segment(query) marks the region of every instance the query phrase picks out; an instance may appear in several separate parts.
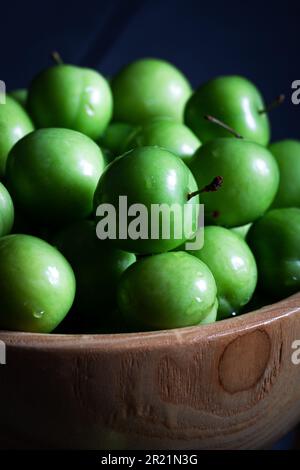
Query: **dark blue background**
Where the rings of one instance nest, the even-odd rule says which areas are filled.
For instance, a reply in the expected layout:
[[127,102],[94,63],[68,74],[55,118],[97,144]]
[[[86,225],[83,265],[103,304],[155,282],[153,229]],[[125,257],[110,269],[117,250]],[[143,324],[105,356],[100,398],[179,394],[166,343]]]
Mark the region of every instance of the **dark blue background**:
[[0,79],[5,80],[9,89],[26,86],[34,74],[50,63],[49,52],[54,49],[60,50],[65,61],[95,67],[107,75],[112,75],[125,63],[139,57],[154,56],[168,59],[182,69],[195,86],[211,77],[222,74],[242,74],[254,81],[262,91],[267,103],[283,91],[288,97],[283,107],[272,113],[273,139],[288,137],[300,138],[300,106],[291,105],[291,81],[300,78],[300,31],[300,2],[287,0],[281,3],[268,2],[261,0],[241,1],[143,0],[88,0],[78,3],[60,0],[1,3],[1,25],[0,32],[1,58]]

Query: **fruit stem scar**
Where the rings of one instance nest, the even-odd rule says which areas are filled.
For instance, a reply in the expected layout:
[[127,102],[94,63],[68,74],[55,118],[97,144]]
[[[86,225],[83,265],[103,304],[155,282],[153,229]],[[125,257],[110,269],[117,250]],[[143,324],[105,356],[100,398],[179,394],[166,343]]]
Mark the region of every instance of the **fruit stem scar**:
[[243,139],[243,138],[239,133],[229,126],[222,121],[215,117],[210,115],[205,115],[204,118],[205,119],[208,121],[221,127],[229,132],[237,138],[239,139]]
[[61,56],[57,51],[53,51],[52,53],[51,51],[51,57],[55,64],[58,65],[62,65],[63,63],[62,57]]
[[264,108],[263,109],[258,111],[259,114],[264,114],[268,113],[279,106],[283,103],[285,99],[285,95],[283,94],[281,94],[278,96],[270,103]]
[[221,176],[216,176],[209,184],[205,186],[201,189],[188,194],[187,198],[189,200],[194,197],[204,192],[214,192],[216,191],[222,186],[223,182],[223,177]]

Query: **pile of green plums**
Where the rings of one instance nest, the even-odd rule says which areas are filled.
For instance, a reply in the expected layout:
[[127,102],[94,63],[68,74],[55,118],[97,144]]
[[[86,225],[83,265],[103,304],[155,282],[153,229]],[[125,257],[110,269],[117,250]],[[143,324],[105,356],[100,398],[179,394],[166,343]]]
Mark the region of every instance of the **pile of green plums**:
[[[261,303],[276,301],[300,290],[300,141],[287,140],[270,144],[270,130],[268,107],[254,84],[239,76],[224,76],[209,81],[193,91],[186,77],[170,63],[157,59],[140,59],[126,66],[109,81],[95,70],[64,64],[56,53],[56,63],[36,76],[26,89],[12,91],[0,107],[0,329],[42,333],[92,333],[144,331],[202,325],[243,313],[259,298]],[[167,237],[159,228],[154,237],[149,228],[153,205],[189,209],[188,215],[178,222],[178,213],[170,212]],[[104,231],[109,207],[113,207],[116,223],[114,233]],[[147,216],[134,219],[141,204],[147,209]],[[192,248],[200,230],[205,241]],[[204,210],[204,228],[199,226],[200,210]],[[125,195],[129,214],[119,202]],[[173,226],[176,221],[182,229],[180,237]],[[211,184],[217,177],[219,182],[216,187]]]

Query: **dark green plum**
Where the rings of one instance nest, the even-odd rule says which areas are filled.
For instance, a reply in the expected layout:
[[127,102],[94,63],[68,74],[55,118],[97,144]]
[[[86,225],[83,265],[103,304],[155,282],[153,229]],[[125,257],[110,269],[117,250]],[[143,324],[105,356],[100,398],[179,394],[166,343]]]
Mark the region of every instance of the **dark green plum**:
[[280,175],[280,181],[278,191],[272,206],[273,208],[296,207],[300,207],[300,141],[292,140],[282,140],[284,141],[275,142],[268,147],[278,163]]
[[245,240],[248,232],[251,226],[251,223],[245,225],[237,227],[233,227],[231,230],[232,232],[237,234],[238,235],[243,239]]
[[140,59],[124,67],[113,79],[111,83],[114,103],[114,120],[126,122],[133,124],[141,124],[154,117],[170,117],[182,123],[184,108],[187,100],[191,94],[191,87],[184,75],[175,67],[171,64],[161,59]]
[[277,191],[279,183],[279,171],[276,161],[268,149],[256,143],[240,139],[219,138],[203,144],[196,153],[189,166],[194,175],[200,189],[217,174],[223,177],[223,185],[216,193],[210,192],[202,193],[201,198],[205,206],[206,222],[215,225],[222,225],[228,227],[234,227],[248,224],[264,214],[271,204]]
[[281,209],[273,209],[252,225],[247,236],[247,241],[255,256],[258,269],[258,282],[260,291],[274,300],[288,296],[299,291],[300,287],[300,208],[283,208]]
[[118,304],[121,312],[127,322],[138,330],[152,330],[177,328],[201,324],[215,321],[217,310],[217,290],[214,278],[208,267],[201,261],[195,257],[183,252],[170,252],[147,257],[136,262],[127,269],[121,278],[118,290]]
[[0,181],[0,237],[9,234],[13,226],[14,222],[14,205],[9,193],[3,184]]
[[128,142],[127,147],[129,149],[137,147],[150,146],[158,146],[166,149],[178,156],[188,165],[196,150],[200,147],[201,143],[191,130],[183,124],[167,118],[157,118],[148,122],[137,131]]
[[62,254],[49,244],[38,238],[27,235],[8,235],[0,239],[0,329],[44,333],[49,333],[61,322],[71,308],[75,294],[75,278],[71,267]]
[[34,130],[34,128],[30,118],[22,106],[9,96],[6,96],[6,103],[0,105],[0,178],[4,176],[7,157],[9,152],[17,141]]
[[267,113],[263,112],[265,105],[260,93],[253,83],[242,77],[238,76],[222,76],[209,81],[198,88],[192,95],[187,103],[185,110],[185,122],[199,138],[203,143],[218,137],[232,137],[225,129],[203,119],[205,115],[210,115],[214,116],[231,127],[243,137],[250,140],[265,146],[268,144],[270,136],[270,127]]
[[16,101],[24,108],[26,108],[28,95],[28,90],[26,89],[17,89],[10,92],[9,95],[11,97]]
[[99,141],[100,146],[110,151],[114,157],[121,155],[126,150],[127,144],[130,139],[131,135],[135,133],[135,127],[129,124],[120,122],[114,122],[109,124],[103,135]]
[[254,257],[250,249],[246,243],[242,238],[226,228],[214,226],[207,226],[204,230],[204,246],[199,250],[190,251],[190,253],[198,258],[206,264],[213,274],[217,287],[219,307],[218,308],[218,319],[225,318],[238,313],[242,307],[248,303],[254,292],[257,281],[257,269]]
[[99,138],[107,126],[112,116],[112,94],[107,80],[95,70],[69,65],[60,64],[49,68],[41,72],[32,82],[28,91],[28,100],[27,104],[29,112],[38,128],[58,127],[72,129],[83,133],[95,140]]
[[[169,251],[180,245],[197,231],[199,196],[188,199],[189,194],[198,189],[192,173],[182,160],[167,150],[157,147],[141,147],[128,152],[122,156],[117,158],[105,169],[97,187],[94,200],[95,210],[104,204],[109,204],[116,210],[116,222],[117,226],[114,243],[120,248],[134,253],[147,254]],[[163,204],[170,210],[173,204],[179,209],[182,220],[178,219],[175,211],[169,210],[170,217],[167,226],[169,232],[164,236],[162,229],[161,217],[159,215],[158,231],[156,239],[150,230],[154,227],[156,218],[150,216],[153,214],[152,210]],[[144,236],[129,237],[128,234],[135,219],[140,216],[139,211],[134,204],[141,204],[146,211],[146,218],[140,217],[140,228],[137,232],[146,232]],[[120,196],[126,196],[128,210],[120,205]],[[107,217],[102,214],[95,213],[101,217],[99,223],[104,225]],[[131,214],[126,218],[130,207],[136,215]],[[121,232],[125,231],[124,236],[119,236],[121,223],[122,228]],[[191,211],[186,211],[186,218],[183,214],[188,205]]]
[[77,287],[74,308],[76,310],[79,322],[99,327],[103,327],[111,324],[114,319],[112,314],[116,306],[116,299],[117,285],[121,275],[136,259],[134,254],[125,252],[117,249],[106,241],[97,239],[95,222],[86,220],[75,223],[56,234],[53,241],[55,245],[64,255],[71,265],[75,274]]
[[104,159],[99,146],[86,136],[73,130],[52,128],[37,130],[24,138],[15,145],[9,155],[6,174],[9,188],[13,198],[19,208],[25,213],[35,219],[52,224],[65,224],[71,221],[85,218],[91,214],[93,206],[93,197],[99,179],[104,168]]

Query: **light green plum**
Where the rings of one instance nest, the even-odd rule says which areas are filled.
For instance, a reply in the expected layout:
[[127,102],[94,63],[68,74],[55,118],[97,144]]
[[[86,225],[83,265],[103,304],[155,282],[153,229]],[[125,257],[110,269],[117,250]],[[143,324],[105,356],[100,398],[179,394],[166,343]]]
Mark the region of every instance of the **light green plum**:
[[203,187],[217,175],[223,176],[223,184],[217,192],[205,192],[201,195],[201,199],[205,206],[205,214],[207,223],[214,225],[222,225],[230,228],[248,224],[264,214],[272,203],[279,185],[279,172],[277,163],[268,149],[259,144],[241,139],[219,138],[208,142],[200,147],[193,158],[189,166],[194,175],[199,188]]
[[8,235],[0,239],[0,329],[42,333],[49,333],[62,321],[72,306],[75,294],[75,277],[70,265],[59,251],[41,239],[27,235]]
[[239,133],[244,138],[255,142],[265,146],[269,143],[270,135],[270,127],[268,115],[264,112],[265,106],[262,97],[255,85],[243,77],[239,76],[221,76],[207,82],[199,87],[192,95],[187,103],[185,110],[185,122],[199,138],[203,143],[218,137],[234,137],[228,131],[204,119],[204,115],[211,115],[222,121]]
[[50,225],[55,224],[64,225],[70,222],[88,217],[92,213],[94,192],[105,165],[102,153],[98,145],[87,136],[69,129],[50,128],[35,131],[18,142],[9,154],[6,173],[9,190],[17,206],[27,215],[38,221],[45,222]]
[[[180,245],[197,231],[199,203],[199,196],[189,198],[190,194],[198,190],[194,177],[189,169],[182,160],[167,150],[155,146],[137,148],[117,158],[109,165],[105,169],[99,181],[94,198],[94,203],[96,215],[100,206],[98,227],[100,233],[112,229],[112,221],[116,227],[115,233],[108,234],[117,247],[126,251],[142,254],[149,254],[169,251]],[[162,203],[167,210],[167,214],[163,217],[159,214]],[[114,210],[107,214],[104,204],[109,204]],[[120,196],[126,197],[125,206],[120,204]]]
[[217,287],[219,307],[218,308],[218,319],[225,318],[238,313],[242,307],[248,303],[254,292],[257,282],[257,269],[254,257],[250,249],[246,243],[242,238],[226,228],[215,226],[207,226],[204,230],[204,246],[199,250],[190,251],[190,253],[205,263],[213,274]]
[[128,149],[137,147],[148,146],[158,146],[166,149],[178,156],[188,165],[196,150],[200,147],[201,143],[199,140],[188,127],[183,124],[167,118],[155,118],[144,125],[132,136],[127,145]]
[[75,130],[87,135],[94,140],[98,140],[107,126],[112,116],[112,96],[109,84],[105,78],[95,70],[69,65],[59,64],[42,71],[39,75],[34,78],[29,88],[27,105],[29,112],[38,128],[61,127]]
[[124,67],[113,79],[111,83],[114,102],[114,120],[126,122],[133,124],[140,124],[154,117],[163,116],[170,117],[182,123],[184,108],[187,100],[191,94],[191,86],[183,74],[175,67],[166,61],[148,58],[138,60]]
[[12,97],[6,95],[6,103],[0,105],[0,178],[4,176],[7,157],[9,152],[17,141],[18,141],[23,137],[34,130],[33,124],[29,116],[20,104],[16,102]]
[[217,290],[214,278],[208,267],[201,261],[195,257],[183,252],[170,252],[144,258],[131,265],[123,274],[120,281],[118,291],[118,304],[125,321],[134,328],[140,330],[153,330],[179,328],[215,321],[217,310]]

